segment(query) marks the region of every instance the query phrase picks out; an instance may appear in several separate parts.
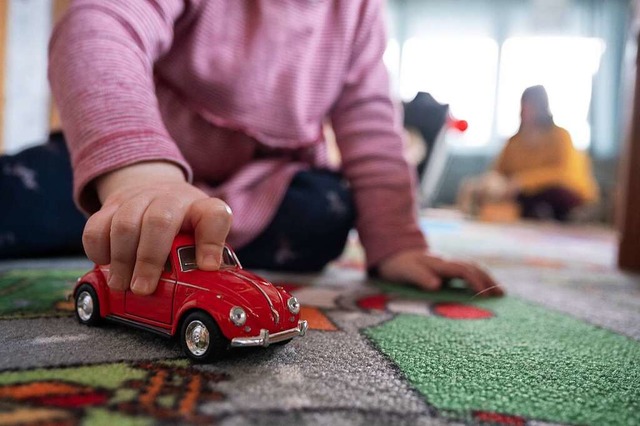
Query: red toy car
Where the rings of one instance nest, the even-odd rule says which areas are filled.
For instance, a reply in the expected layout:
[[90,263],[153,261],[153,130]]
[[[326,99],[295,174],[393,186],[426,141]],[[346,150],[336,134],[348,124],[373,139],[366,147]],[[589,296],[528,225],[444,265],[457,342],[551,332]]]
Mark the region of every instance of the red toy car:
[[179,235],[174,240],[171,252],[154,293],[148,296],[140,296],[129,291],[113,291],[107,285],[109,266],[95,266],[93,270],[79,278],[73,293],[77,318],[81,324],[95,325],[103,318],[152,331],[167,336],[178,336],[185,354],[196,361],[210,361],[218,357],[230,347],[267,346],[274,343],[287,342],[306,333],[307,322],[299,319],[300,306],[297,300],[281,288],[243,269],[233,251],[228,247],[224,248],[222,265],[219,271],[211,272],[198,270],[195,261],[195,248],[193,236]]

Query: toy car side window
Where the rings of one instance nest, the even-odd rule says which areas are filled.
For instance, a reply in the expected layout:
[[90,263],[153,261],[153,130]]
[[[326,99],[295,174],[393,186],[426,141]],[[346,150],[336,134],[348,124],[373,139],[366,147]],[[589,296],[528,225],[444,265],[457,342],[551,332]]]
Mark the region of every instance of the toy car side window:
[[222,263],[222,267],[234,267],[239,266],[237,259],[228,247],[225,246],[223,250]]
[[181,271],[186,272],[192,270],[197,269],[196,259],[195,254],[195,246],[186,246],[178,248],[178,255],[180,263]]
[[165,263],[163,271],[166,273],[171,273],[172,271],[171,262],[169,257]]

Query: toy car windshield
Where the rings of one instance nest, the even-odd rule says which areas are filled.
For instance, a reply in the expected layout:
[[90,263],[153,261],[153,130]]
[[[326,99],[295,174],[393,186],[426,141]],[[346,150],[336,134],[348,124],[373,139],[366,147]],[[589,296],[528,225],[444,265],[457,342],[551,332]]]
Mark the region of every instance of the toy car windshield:
[[[179,256],[181,270],[185,272],[199,268],[198,267],[196,261],[195,250],[195,246],[186,246],[178,248],[178,258]],[[242,267],[234,253],[229,248],[225,246],[223,252],[221,268],[231,268]]]

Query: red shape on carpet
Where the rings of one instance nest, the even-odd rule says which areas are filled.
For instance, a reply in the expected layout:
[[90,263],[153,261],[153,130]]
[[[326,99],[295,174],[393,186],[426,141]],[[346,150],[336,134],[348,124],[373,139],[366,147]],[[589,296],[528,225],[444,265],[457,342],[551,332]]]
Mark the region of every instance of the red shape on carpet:
[[490,311],[473,306],[459,303],[437,303],[433,309],[434,313],[439,316],[451,319],[482,319],[491,318],[495,315]]
[[389,296],[382,294],[377,295],[368,296],[361,299],[357,301],[357,305],[362,309],[367,310],[378,310],[382,311],[386,310],[386,305],[390,298]]
[[92,393],[87,393],[71,395],[56,395],[44,396],[30,399],[30,401],[40,405],[51,406],[61,408],[78,408],[88,406],[94,406],[103,405],[107,402],[109,395],[105,393],[97,392],[90,392]]
[[523,426],[527,423],[525,419],[517,416],[503,414],[491,412],[480,411],[476,411],[473,415],[475,421],[483,423],[488,423],[493,424],[515,426]]

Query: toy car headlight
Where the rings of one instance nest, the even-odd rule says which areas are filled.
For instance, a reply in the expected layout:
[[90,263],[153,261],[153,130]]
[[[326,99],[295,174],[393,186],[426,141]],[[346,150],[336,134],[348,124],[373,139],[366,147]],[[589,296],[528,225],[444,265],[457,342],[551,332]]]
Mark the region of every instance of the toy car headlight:
[[232,323],[237,326],[241,326],[245,324],[247,317],[245,312],[244,309],[238,306],[235,306],[230,310],[229,317]]
[[300,310],[300,305],[298,301],[295,297],[292,297],[287,300],[287,306],[289,310],[292,314],[298,314]]

